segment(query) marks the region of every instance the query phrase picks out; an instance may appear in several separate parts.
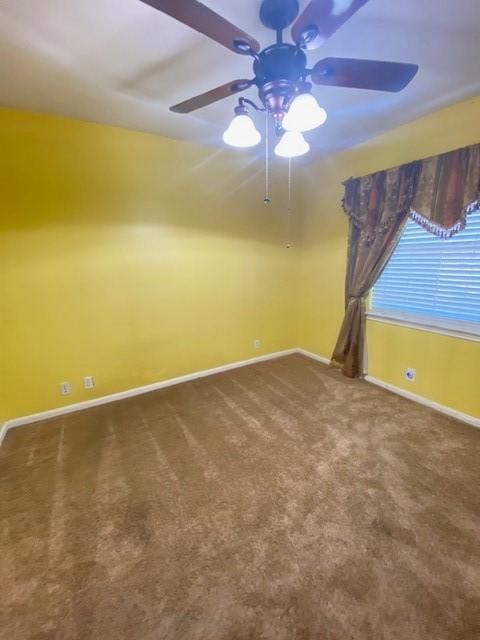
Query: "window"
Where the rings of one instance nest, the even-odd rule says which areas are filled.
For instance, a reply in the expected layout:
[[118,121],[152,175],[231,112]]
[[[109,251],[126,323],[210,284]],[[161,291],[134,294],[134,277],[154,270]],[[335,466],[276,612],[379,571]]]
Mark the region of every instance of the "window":
[[407,223],[393,255],[373,289],[369,317],[380,320],[396,322],[440,331],[480,339],[480,210],[467,215],[466,227],[450,239],[442,239],[428,232],[412,220]]

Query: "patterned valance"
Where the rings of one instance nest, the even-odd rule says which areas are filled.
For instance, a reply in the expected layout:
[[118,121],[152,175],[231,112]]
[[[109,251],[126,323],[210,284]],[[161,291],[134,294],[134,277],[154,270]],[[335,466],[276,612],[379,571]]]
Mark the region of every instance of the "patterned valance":
[[[388,211],[387,219],[383,215],[382,225],[385,229],[395,216],[407,215],[432,233],[447,238],[464,228],[466,216],[480,206],[480,143],[470,146],[358,178],[351,178],[345,182],[345,196],[343,202],[344,209],[351,221],[362,233],[363,239],[367,241],[379,232],[377,216],[372,214],[380,209]],[[379,207],[379,199],[384,203]]]

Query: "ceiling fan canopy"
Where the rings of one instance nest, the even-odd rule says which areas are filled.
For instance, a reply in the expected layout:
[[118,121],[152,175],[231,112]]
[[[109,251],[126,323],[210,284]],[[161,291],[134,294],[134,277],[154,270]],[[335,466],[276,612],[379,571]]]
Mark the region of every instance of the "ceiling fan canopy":
[[[246,102],[260,111],[266,111],[272,116],[278,133],[282,133],[282,122],[295,97],[310,90],[311,86],[307,79],[318,85],[396,92],[406,87],[416,74],[418,66],[414,64],[382,61],[331,57],[320,60],[309,70],[305,50],[316,49],[370,0],[311,0],[300,15],[298,0],[263,0],[258,16],[265,27],[276,32],[276,42],[263,50],[255,39],[197,0],[140,0],[146,4],[176,19],[238,54],[253,57],[253,77],[249,79],[238,79],[172,106],[171,111],[179,113],[189,113],[256,85],[261,103],[260,108],[248,99],[241,99],[240,104],[244,110]],[[283,32],[292,22],[291,33],[293,43],[283,42]]]

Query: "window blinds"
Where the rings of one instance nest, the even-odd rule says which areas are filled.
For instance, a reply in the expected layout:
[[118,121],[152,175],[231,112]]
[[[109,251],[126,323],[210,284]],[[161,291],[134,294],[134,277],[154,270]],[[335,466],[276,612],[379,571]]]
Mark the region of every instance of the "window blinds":
[[467,215],[466,227],[450,239],[442,239],[428,232],[411,220],[405,227],[400,240],[389,262],[374,287],[372,298],[372,311],[392,313],[398,312],[445,319],[465,321],[471,323],[480,323],[480,210]]

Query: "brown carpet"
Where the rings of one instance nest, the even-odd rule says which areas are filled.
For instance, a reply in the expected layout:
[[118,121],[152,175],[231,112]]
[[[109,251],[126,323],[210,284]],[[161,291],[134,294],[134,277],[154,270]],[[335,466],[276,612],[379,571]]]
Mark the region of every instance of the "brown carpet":
[[480,431],[360,381],[349,381],[322,365],[300,356],[289,356],[12,431],[0,451],[1,486],[0,631],[1,639],[267,640],[478,640],[480,636]]

